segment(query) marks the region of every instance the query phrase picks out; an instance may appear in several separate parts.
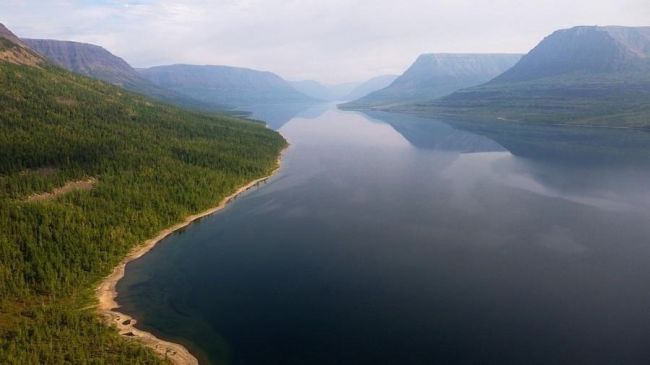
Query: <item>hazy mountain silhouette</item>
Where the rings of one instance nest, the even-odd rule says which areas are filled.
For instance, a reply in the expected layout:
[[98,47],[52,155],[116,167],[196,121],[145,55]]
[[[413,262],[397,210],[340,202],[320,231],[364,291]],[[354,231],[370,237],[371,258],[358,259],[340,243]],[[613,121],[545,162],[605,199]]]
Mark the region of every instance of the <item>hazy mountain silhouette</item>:
[[325,101],[337,100],[340,93],[337,93],[331,86],[323,84],[317,81],[311,80],[302,80],[298,81],[291,81],[290,83],[296,90],[313,98],[318,100]]
[[139,70],[144,77],[158,86],[169,89],[204,102],[237,106],[243,105],[269,103],[284,103],[289,102],[302,103],[314,101],[314,99],[296,90],[285,80],[273,73],[260,71],[244,68],[226,66],[194,65],[179,65],[160,66]]
[[398,77],[394,75],[383,75],[375,77],[363,82],[357,82],[329,85],[323,84],[319,82],[311,80],[295,81],[291,82],[292,86],[298,90],[316,99],[327,101],[345,101],[357,99],[377,90],[381,89],[387,86]]
[[379,90],[359,99],[343,105],[344,108],[370,108],[425,101],[449,94],[462,88],[481,84],[497,76],[515,64],[522,56],[511,54],[426,54],[420,56],[407,70],[386,88]]
[[592,73],[605,73],[625,71],[650,71],[650,27],[625,27],[615,26],[601,27],[591,26],[587,27],[582,26],[558,31],[547,37],[537,46],[526,55],[513,67],[490,82],[490,84],[498,84],[508,82],[515,82],[532,80],[577,72]]
[[101,80],[124,88],[128,90],[140,93],[159,100],[182,106],[213,109],[206,104],[166,89],[159,87],[147,80],[142,76],[124,60],[98,45],[68,41],[37,39],[22,39],[28,46],[55,64],[75,73]]
[[382,75],[370,79],[362,83],[356,87],[342,99],[345,100],[356,100],[360,98],[364,97],[374,92],[385,88],[392,84],[399,76],[395,75]]
[[650,127],[650,27],[590,26],[581,26],[557,31],[547,37],[532,50],[515,66],[486,84],[462,90],[438,100],[431,100],[405,109],[434,115],[443,114],[524,121],[634,127]]

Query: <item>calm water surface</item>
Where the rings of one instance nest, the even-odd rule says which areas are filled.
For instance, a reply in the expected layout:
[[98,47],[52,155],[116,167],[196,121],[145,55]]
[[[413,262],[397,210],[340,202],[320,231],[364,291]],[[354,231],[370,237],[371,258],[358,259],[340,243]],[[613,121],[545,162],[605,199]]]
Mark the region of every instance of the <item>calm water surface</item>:
[[307,108],[260,108],[253,117],[267,120],[291,142],[279,174],[263,186],[244,195],[226,209],[165,240],[148,255],[128,265],[126,278],[118,285],[123,310],[140,319],[141,326],[163,337],[185,343],[207,364],[304,364],[650,364],[650,133],[603,130],[453,124],[402,116],[338,111],[332,105]]

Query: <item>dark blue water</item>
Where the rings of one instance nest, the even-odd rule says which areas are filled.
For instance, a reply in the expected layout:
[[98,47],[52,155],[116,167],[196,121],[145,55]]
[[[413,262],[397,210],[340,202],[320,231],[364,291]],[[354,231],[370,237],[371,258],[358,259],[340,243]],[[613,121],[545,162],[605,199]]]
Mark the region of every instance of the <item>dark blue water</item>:
[[[319,106],[309,109],[275,113],[274,124],[291,143],[279,174],[266,184],[240,198],[221,213],[211,216],[160,243],[150,254],[128,265],[125,279],[118,285],[123,310],[137,317],[144,328],[187,345],[207,364],[328,364],[650,364],[650,134],[645,132],[449,123],[381,113],[367,115]],[[253,116],[263,119],[269,108]]]

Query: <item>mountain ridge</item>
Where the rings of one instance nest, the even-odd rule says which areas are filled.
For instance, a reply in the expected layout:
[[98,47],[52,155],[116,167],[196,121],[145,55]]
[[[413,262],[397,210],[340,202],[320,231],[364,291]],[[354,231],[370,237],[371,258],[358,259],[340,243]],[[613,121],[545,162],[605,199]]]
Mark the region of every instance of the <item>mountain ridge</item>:
[[4,38],[18,45],[25,46],[26,46],[22,40],[15,35],[12,31],[7,28],[4,24],[0,23],[0,38]]
[[352,82],[337,84],[324,84],[314,80],[309,80],[291,81],[290,83],[294,88],[303,93],[316,99],[326,101],[348,101],[357,99],[387,86],[399,76],[395,75],[380,75],[361,82]]
[[490,82],[495,83],[506,81],[524,81],[564,74],[579,71],[585,71],[590,73],[623,71],[630,68],[634,68],[640,59],[648,59],[650,55],[650,27],[592,26],[580,26],[571,28],[559,30],[546,37],[514,66]]
[[208,105],[155,85],[143,77],[123,59],[100,46],[88,43],[58,40],[24,38],[23,42],[45,58],[57,65],[75,73],[107,82],[134,92],[140,93],[158,100],[179,106],[202,109],[225,109],[225,106],[208,106]]
[[420,55],[410,67],[387,87],[372,93],[364,97],[342,105],[345,108],[374,108],[423,101],[442,96],[465,87],[477,85],[487,81],[498,75],[516,63],[521,56],[517,54],[500,54],[496,53],[488,54],[454,53],[429,53]]
[[171,65],[156,66],[144,69],[139,69],[141,75],[153,83],[157,85],[205,102],[233,105],[241,105],[263,103],[290,102],[308,102],[316,100],[294,89],[289,82],[274,73],[267,71],[261,71],[248,68],[218,65],[203,65],[175,64]]
[[334,91],[329,87],[317,81],[313,80],[299,80],[297,81],[290,81],[291,86],[298,91],[315,99],[320,100],[327,101],[336,99],[337,97]]
[[0,61],[3,61],[16,64],[33,66],[41,64],[45,62],[43,58],[31,49],[11,31],[0,22]]
[[439,99],[399,107],[392,110],[434,115],[446,115],[465,119],[474,118],[561,124],[572,124],[637,128],[650,128],[650,35],[650,27],[594,26],[580,26],[556,31],[546,37],[514,66],[503,74],[484,84],[460,90]]
[[389,86],[400,76],[398,75],[390,75],[382,75],[376,76],[363,82],[358,85],[345,96],[343,100],[353,101],[366,96],[376,91],[380,90]]
[[100,46],[88,43],[61,40],[43,39],[23,38],[22,40],[31,48],[56,64],[68,70],[88,77],[101,79],[119,86],[123,87],[126,80],[110,79],[107,77],[102,77],[102,72],[108,72],[114,70],[121,72],[118,76],[126,75],[138,77],[137,72],[124,60]]

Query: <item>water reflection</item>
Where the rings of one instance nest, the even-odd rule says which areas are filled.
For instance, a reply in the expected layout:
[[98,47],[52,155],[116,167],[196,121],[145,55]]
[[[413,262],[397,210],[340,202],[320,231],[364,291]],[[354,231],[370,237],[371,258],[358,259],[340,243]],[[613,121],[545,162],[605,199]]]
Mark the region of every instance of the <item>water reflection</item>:
[[546,161],[552,164],[556,164],[580,166],[609,166],[632,165],[646,168],[650,166],[650,131],[598,128],[567,127],[548,125],[522,124],[496,122],[492,123],[487,122],[475,123],[452,121],[446,122],[455,128],[484,136],[498,143],[512,153],[517,156],[539,161]]
[[486,152],[504,151],[506,150],[492,139],[473,133],[469,133],[459,129],[454,128],[447,124],[436,120],[426,119],[412,116],[395,114],[378,111],[362,113],[371,120],[387,123],[399,133],[415,147],[419,148],[437,150],[457,151],[463,153]]
[[325,112],[331,106],[326,103],[292,103],[288,104],[269,104],[249,105],[240,107],[240,110],[251,113],[248,117],[254,119],[266,122],[269,128],[276,130],[280,130],[287,122],[294,118],[301,118],[312,119],[317,118]]
[[474,158],[465,158],[456,162],[456,168],[472,172],[465,178],[484,177],[490,173],[492,179],[498,179],[504,185],[553,198],[560,198],[609,210],[632,209],[635,205],[650,206],[650,197],[647,193],[650,179],[650,132],[616,129],[568,127],[537,125],[518,125],[500,122],[490,123],[474,123],[431,119],[381,112],[363,112],[367,117],[390,125],[416,148],[452,151],[458,151],[462,153],[507,151],[517,158],[513,159],[506,156],[484,155],[470,170],[462,166]]
[[247,194],[223,211],[164,241],[149,254],[128,265],[126,278],[118,284],[118,302],[146,328],[171,339],[180,339],[207,361],[217,364],[362,364],[644,364],[650,355],[650,199],[650,168],[644,167],[649,137],[640,133],[565,130],[534,127],[505,128],[414,120],[397,116],[361,114],[322,108],[282,123],[281,131],[291,142],[279,175],[262,187]]
[[376,111],[359,113],[372,120],[379,121],[390,125],[415,147],[419,148],[468,152],[477,152],[508,151],[516,156],[541,161],[547,161],[554,164],[591,165],[636,165],[640,167],[650,167],[650,131],[598,128],[570,127],[547,125],[505,123],[500,121],[490,122],[469,122],[435,119]]

